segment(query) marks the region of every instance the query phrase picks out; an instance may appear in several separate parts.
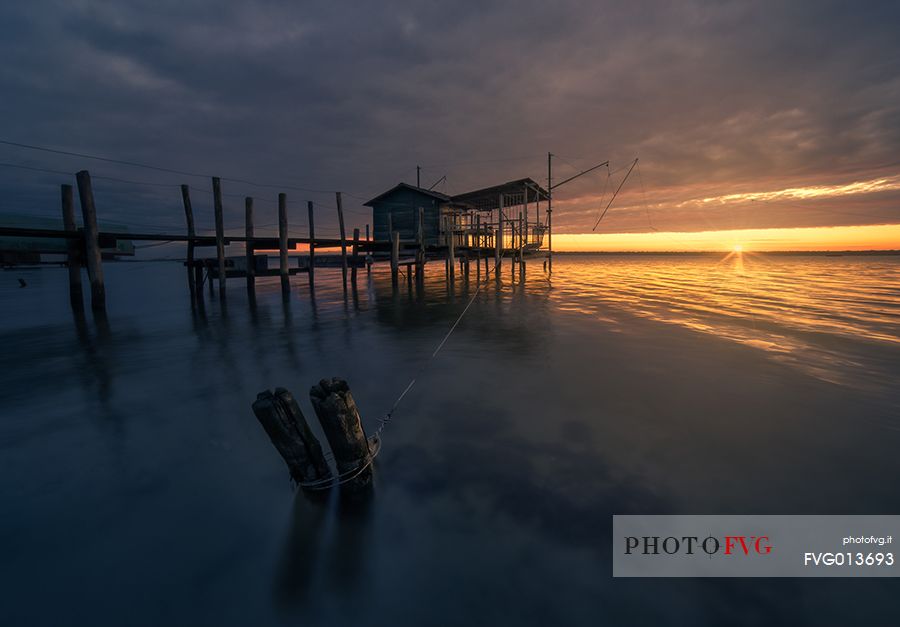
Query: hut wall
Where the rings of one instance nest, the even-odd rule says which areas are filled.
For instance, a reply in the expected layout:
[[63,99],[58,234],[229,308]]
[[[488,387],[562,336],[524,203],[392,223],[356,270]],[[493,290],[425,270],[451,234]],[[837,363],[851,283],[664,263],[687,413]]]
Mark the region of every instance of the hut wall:
[[438,244],[440,232],[440,201],[432,197],[410,190],[402,189],[373,204],[373,232],[375,240],[390,240],[390,235],[388,231],[388,214],[390,213],[393,230],[399,231],[401,240],[415,240],[419,206],[424,208],[424,215],[426,244]]

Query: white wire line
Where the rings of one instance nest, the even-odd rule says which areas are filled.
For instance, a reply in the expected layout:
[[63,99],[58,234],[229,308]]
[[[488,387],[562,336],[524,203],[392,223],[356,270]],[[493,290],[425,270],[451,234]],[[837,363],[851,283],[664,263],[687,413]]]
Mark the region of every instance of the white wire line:
[[[145,169],[166,173],[199,178],[211,178],[215,175],[187,171],[150,164],[89,154],[46,147],[0,139],[0,144],[20,148],[105,162]],[[304,192],[326,194],[333,193],[337,190],[324,190],[279,183],[264,183],[233,177],[220,176],[220,180],[266,188],[291,189]]]
[[[121,219],[111,216],[109,221],[126,226],[152,230],[165,233],[174,229],[178,230],[179,226],[174,224],[169,226],[157,224],[136,223],[126,219]],[[96,174],[92,174],[92,179],[127,184],[174,188],[179,188],[181,184],[159,183],[124,179]],[[0,162],[0,167],[7,167],[31,171],[68,176],[72,176],[71,172],[4,162]],[[252,197],[255,203],[273,206],[277,205],[277,199],[262,197]],[[346,208],[345,212],[366,217],[370,215],[368,211]],[[213,192],[202,187],[192,187],[191,191],[197,191],[212,196]],[[223,197],[246,198],[244,194],[229,193],[223,192]],[[323,237],[338,238],[338,234],[324,233],[328,230],[323,227],[320,233]],[[314,205],[335,210],[337,208],[314,201]],[[369,222],[365,221],[357,224],[351,223],[350,228],[358,226],[362,229]],[[150,211],[133,210],[133,214],[147,215]],[[274,223],[265,225],[259,225],[255,228],[264,228],[278,226]],[[304,226],[299,226],[302,232],[300,236],[305,236],[308,229]],[[231,227],[225,231],[236,231],[243,227]],[[152,211],[156,214],[160,215],[160,211]],[[170,208],[171,212],[175,212],[175,208]],[[288,236],[297,236],[294,232]],[[149,246],[139,246],[138,248],[144,248]],[[211,228],[206,230],[212,232]]]
[[649,206],[647,202],[645,186],[643,180],[641,168],[638,162],[637,169],[638,177],[641,189],[642,194],[642,198],[647,219],[648,223],[648,227],[654,231],[656,231],[654,226],[650,215]]
[[452,162],[425,164],[421,164],[421,170],[474,165],[493,163],[497,163],[521,161],[542,158],[544,155],[533,154],[535,155],[527,155],[503,157],[491,159],[476,160]]
[[479,294],[482,286],[487,280],[492,272],[496,272],[500,262],[499,259],[495,266],[486,273],[484,281],[476,283],[476,289],[464,308],[428,358],[418,370],[401,393],[393,403],[390,409],[385,415],[378,419],[379,425],[374,434],[379,437],[388,422],[392,421],[393,415],[404,398],[415,385],[418,378],[422,376],[442,349],[472,305]]
[[595,231],[597,227],[607,213],[612,204],[628,178],[631,172],[638,163],[637,157],[632,163],[625,176],[622,180],[605,208],[597,220],[592,230]]
[[[381,449],[381,443],[380,436],[376,434],[366,442],[369,454],[363,462],[356,468],[325,478],[317,480],[305,482],[295,482],[299,487],[314,490],[320,490],[329,489],[335,485],[341,485],[350,481],[358,476],[374,463],[374,461]],[[323,456],[327,461],[333,461],[333,453],[324,453]]]

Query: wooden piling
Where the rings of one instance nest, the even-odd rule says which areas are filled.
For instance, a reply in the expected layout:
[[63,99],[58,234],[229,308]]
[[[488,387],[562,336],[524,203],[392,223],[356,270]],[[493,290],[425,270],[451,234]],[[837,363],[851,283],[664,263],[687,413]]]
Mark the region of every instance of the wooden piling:
[[307,201],[308,211],[309,235],[309,269],[308,267],[309,283],[310,287],[314,288],[314,275],[315,261],[314,257],[315,245],[314,209],[313,201]]
[[339,232],[341,244],[341,261],[343,289],[346,294],[347,288],[347,253],[345,228],[342,205],[342,199],[341,192],[336,192],[336,201],[339,226]]
[[371,442],[367,439],[361,423],[359,412],[346,381],[336,378],[329,380],[324,379],[310,389],[310,398],[332,452],[339,477],[343,480],[350,479],[344,485],[352,488],[365,486],[372,480],[371,463],[377,442]]
[[[447,224],[448,224],[446,216],[440,216],[440,225],[439,232],[443,234],[443,243],[445,247],[449,248],[449,244],[447,232]],[[445,278],[449,281],[450,272],[449,261],[449,254],[447,254],[444,259],[445,263]]]
[[552,178],[552,153],[548,153],[548,174],[547,197],[547,230],[548,242],[547,265],[548,271],[552,273],[552,191],[553,187]]
[[285,388],[276,388],[274,394],[267,390],[259,394],[252,406],[254,413],[278,451],[288,466],[292,479],[300,485],[316,482],[322,482],[318,489],[330,487],[328,480],[333,476],[327,464],[320,444],[312,432],[293,395]]
[[226,295],[226,265],[224,247],[224,224],[221,182],[219,177],[212,177],[214,200],[215,228],[218,276],[220,300],[224,300]]
[[286,197],[286,193],[278,193],[278,218],[279,240],[279,270],[281,285],[281,290],[284,295],[290,293],[290,284],[288,250],[288,227]]
[[480,283],[481,273],[480,255],[481,249],[481,238],[480,215],[475,215],[475,244],[476,266],[476,278]]
[[416,257],[416,273],[417,279],[424,279],[425,247],[424,224],[424,207],[418,207],[417,224],[417,237],[418,249]]
[[102,264],[102,255],[99,243],[99,235],[96,212],[89,171],[83,170],[76,174],[76,180],[78,187],[83,220],[85,251],[85,259],[91,286],[91,302],[93,311],[105,311],[105,289]]
[[398,231],[393,231],[391,234],[391,271],[392,283],[395,287],[398,281],[399,263],[399,251],[400,235]]
[[196,263],[193,270],[194,274],[194,281],[196,289],[195,295],[198,306],[202,308],[204,306],[203,289],[202,291],[203,283],[203,266],[198,263]]
[[529,228],[529,214],[528,210],[529,204],[529,187],[527,183],[524,186],[524,219],[522,235],[524,238],[523,250],[529,243],[529,237],[530,233]]
[[[80,244],[78,239],[68,238],[66,244],[70,301],[72,308],[78,311],[83,311],[83,297],[81,277],[81,263]],[[72,186],[64,183],[61,187],[61,200],[64,231],[71,233],[77,233]]]
[[524,230],[523,213],[521,210],[519,213],[518,242],[518,260],[520,263],[523,261],[524,247]]
[[194,222],[189,186],[183,183],[180,187],[185,215],[188,239],[186,260],[189,291],[193,303],[197,298],[197,287],[195,281],[194,262],[195,248],[194,237],[196,236]]
[[360,232],[359,228],[354,228],[353,235],[352,258],[352,282],[356,283],[357,279],[357,268],[359,244]]
[[502,260],[503,234],[503,210],[504,200],[502,192],[499,194],[498,215],[498,226],[495,237],[495,267],[496,279],[500,280],[500,272]]
[[453,222],[452,217],[448,216],[447,220],[448,242],[448,251],[449,279],[451,283],[455,281],[455,241],[454,243],[455,235],[453,229]]
[[[365,258],[365,263],[367,271],[367,275],[371,275],[371,268],[374,260],[371,253],[372,249],[368,247]],[[368,242],[370,241],[370,225],[366,223],[365,228],[365,241]]]
[[245,197],[245,229],[246,243],[245,247],[246,271],[246,282],[248,297],[253,298],[255,295],[255,262],[254,233],[254,223],[253,206],[254,202],[252,197]]

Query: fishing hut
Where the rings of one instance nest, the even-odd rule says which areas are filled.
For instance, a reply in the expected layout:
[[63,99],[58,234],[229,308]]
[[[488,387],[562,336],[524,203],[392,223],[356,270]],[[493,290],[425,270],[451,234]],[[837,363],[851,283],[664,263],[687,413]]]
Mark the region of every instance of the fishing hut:
[[[453,287],[456,264],[467,282],[472,259],[480,281],[482,260],[486,277],[492,271],[497,281],[504,256],[524,275],[526,256],[540,254],[547,235],[545,270],[552,271],[552,197],[556,189],[609,163],[600,163],[553,184],[552,154],[548,153],[546,189],[529,177],[452,195],[401,182],[363,204],[372,208],[374,235],[370,240],[369,225],[365,225],[365,240],[357,227],[349,238],[344,221],[342,193],[334,191],[338,236],[315,236],[315,203],[306,200],[308,235],[290,234],[287,193],[277,194],[277,236],[256,235],[254,198],[244,197],[244,235],[226,234],[222,181],[244,181],[211,176],[213,202],[215,234],[199,234],[195,228],[190,186],[179,184],[186,225],[185,232],[130,232],[122,226],[105,223],[98,219],[90,173],[84,169],[75,174],[82,218],[80,226],[76,219],[74,187],[69,183],[61,184],[62,229],[56,224],[0,224],[0,252],[9,253],[8,263],[38,260],[41,253],[64,253],[69,272],[69,296],[74,309],[82,308],[81,268],[87,269],[92,307],[95,311],[105,311],[103,260],[135,254],[134,242],[185,243],[187,279],[192,305],[203,308],[203,285],[217,283],[220,300],[225,303],[227,278],[246,278],[248,296],[253,302],[256,277],[279,276],[284,295],[291,291],[291,275],[305,273],[312,292],[316,266],[340,265],[344,292],[348,294],[348,277],[355,286],[358,267],[370,271],[375,261],[389,259],[392,281],[396,287],[401,266],[406,268],[406,280],[410,283],[414,266],[416,280],[423,280],[427,261],[444,260],[448,283]],[[636,158],[600,216],[601,220],[637,162]],[[227,257],[225,249],[234,243],[244,250],[242,255]],[[215,257],[200,258],[194,253],[201,248],[215,248]],[[319,249],[340,250],[339,255],[318,255]],[[277,267],[272,267],[268,256],[278,250]],[[148,166],[122,161],[126,165],[160,170],[160,166]],[[306,245],[305,255],[295,255],[292,265],[290,251],[300,251]]]
[[452,246],[457,249],[472,248],[499,248],[503,255],[521,256],[537,252],[541,247],[547,230],[548,192],[531,178],[524,178],[451,196],[404,183],[399,184],[363,204],[372,208],[375,241],[390,241],[394,232],[398,233],[401,241],[418,243],[427,246]]

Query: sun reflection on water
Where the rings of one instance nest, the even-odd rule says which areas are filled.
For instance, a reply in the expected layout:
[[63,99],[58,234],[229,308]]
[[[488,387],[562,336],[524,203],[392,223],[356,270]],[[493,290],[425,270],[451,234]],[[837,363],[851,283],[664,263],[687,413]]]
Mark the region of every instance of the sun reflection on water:
[[593,315],[609,316],[609,306],[655,321],[674,324],[753,347],[821,378],[838,383],[891,377],[890,366],[900,355],[900,257],[842,257],[771,255],[747,252],[738,243],[725,255],[670,256],[662,255],[616,256],[605,255],[564,258],[554,266],[553,298]]

